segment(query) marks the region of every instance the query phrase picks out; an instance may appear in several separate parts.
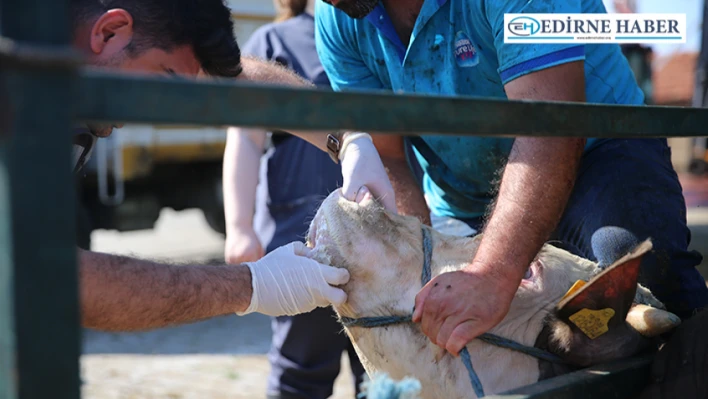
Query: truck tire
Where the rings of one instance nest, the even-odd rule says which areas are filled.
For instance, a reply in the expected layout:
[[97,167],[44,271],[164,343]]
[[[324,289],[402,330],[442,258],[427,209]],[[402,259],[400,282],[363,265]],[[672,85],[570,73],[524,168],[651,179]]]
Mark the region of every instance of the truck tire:
[[85,206],[80,202],[77,202],[76,213],[76,245],[82,249],[87,250],[91,250],[91,234],[93,227],[89,213]]
[[223,193],[221,169],[219,169],[218,175],[207,184],[206,191],[210,194],[203,197],[208,198],[208,200],[202,204],[201,208],[207,223],[212,230],[224,236],[226,235],[225,217],[224,208]]
[[209,227],[216,232],[222,235],[226,236],[225,221],[225,217],[224,213],[223,208],[211,207],[213,208],[202,209],[202,211]]

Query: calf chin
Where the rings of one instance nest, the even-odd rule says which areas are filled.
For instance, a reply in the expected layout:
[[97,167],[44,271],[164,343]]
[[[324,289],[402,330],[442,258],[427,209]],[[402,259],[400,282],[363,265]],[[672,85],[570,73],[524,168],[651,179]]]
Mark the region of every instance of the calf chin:
[[643,336],[628,324],[620,325],[610,330],[601,337],[594,339],[590,338],[583,333],[577,331],[574,325],[558,320],[554,320],[549,325],[551,331],[549,344],[547,349],[560,355],[573,366],[580,367],[585,367],[635,355],[647,350],[656,348],[657,341]]
[[308,236],[308,245],[314,247],[313,258],[323,263],[347,269],[350,274],[350,281],[341,287],[347,294],[347,303],[334,309],[341,317],[355,318],[399,314],[412,311],[414,294],[420,289],[420,276],[423,259],[421,243],[421,224],[417,218],[388,213],[376,200],[369,198],[359,203],[346,200],[339,191],[335,191],[324,200],[313,220]]

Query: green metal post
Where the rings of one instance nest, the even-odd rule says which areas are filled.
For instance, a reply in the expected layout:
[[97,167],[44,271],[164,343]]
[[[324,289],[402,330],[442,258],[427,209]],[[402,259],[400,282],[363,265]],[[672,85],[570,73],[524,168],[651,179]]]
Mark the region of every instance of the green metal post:
[[[32,399],[77,399],[80,395],[79,380],[80,332],[74,222],[74,200],[70,152],[71,145],[70,136],[73,78],[76,72],[66,65],[38,64],[34,66],[0,62],[0,286],[0,395],[7,398]],[[69,14],[66,0],[0,0],[0,32],[4,38],[23,44],[57,50],[67,50],[70,43]],[[10,310],[14,312],[14,338],[7,333],[11,330]],[[9,304],[11,291],[14,297],[14,305]]]
[[326,90],[307,90],[278,86],[229,81],[195,83],[186,79],[176,80],[164,77],[124,76],[82,69],[77,86],[76,113],[80,120],[102,122],[136,122],[150,124],[232,125],[236,126],[327,131],[349,129],[386,133],[427,134],[446,134],[495,137],[554,137],[635,138],[666,137],[669,131],[676,137],[705,136],[708,123],[708,110],[684,107],[661,107],[528,101],[508,101],[498,98],[466,97],[438,97],[425,95],[361,92],[338,93]]
[[[9,145],[3,126],[0,126],[0,161],[0,399],[16,399],[16,387],[14,375],[15,349],[15,339],[13,331],[14,322],[12,308],[12,250],[10,196],[10,184],[7,161],[9,153],[8,149]],[[0,91],[0,107],[4,108],[6,104],[2,91]],[[0,124],[4,116],[0,114]]]

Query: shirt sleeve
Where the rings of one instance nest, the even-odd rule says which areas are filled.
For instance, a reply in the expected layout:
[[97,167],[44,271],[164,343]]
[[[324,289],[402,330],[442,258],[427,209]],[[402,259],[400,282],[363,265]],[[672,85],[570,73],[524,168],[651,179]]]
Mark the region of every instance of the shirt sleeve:
[[537,44],[521,43],[504,43],[504,15],[509,13],[513,14],[530,13],[562,14],[567,13],[582,13],[581,0],[484,0],[486,15],[493,34],[499,65],[499,72],[503,85],[526,74],[561,64],[585,59],[585,45],[575,43],[541,43]]
[[321,63],[329,79],[333,90],[337,91],[354,90],[374,90],[383,89],[383,85],[380,80],[366,65],[356,47],[356,33],[351,21],[347,21],[342,18],[341,12],[331,5],[317,1],[315,7],[315,33],[316,49]]
[[242,55],[255,57],[267,60],[272,60],[274,51],[272,40],[272,35],[269,34],[270,28],[270,24],[259,28],[252,34],[243,46],[241,50]]

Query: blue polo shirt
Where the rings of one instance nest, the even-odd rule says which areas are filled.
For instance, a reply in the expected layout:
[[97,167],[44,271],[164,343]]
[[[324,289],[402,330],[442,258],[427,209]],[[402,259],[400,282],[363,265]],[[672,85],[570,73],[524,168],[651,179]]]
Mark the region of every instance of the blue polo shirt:
[[[503,38],[504,13],[606,13],[602,0],[425,0],[407,46],[401,42],[381,2],[365,19],[354,19],[332,6],[318,1],[315,10],[317,52],[334,90],[385,90],[400,93],[426,93],[442,96],[462,95],[505,98],[504,84],[531,72],[568,62],[585,60],[586,101],[594,103],[644,104],[644,97],[619,46],[614,44],[580,45],[576,43],[550,44],[506,44]],[[493,197],[493,183],[512,149],[513,139],[460,136],[420,135],[432,152],[423,154],[416,149],[416,156],[424,172],[423,187],[432,213],[441,216],[472,218],[482,216]],[[601,141],[590,139],[586,151]],[[533,118],[533,115],[519,115],[518,118]]]

